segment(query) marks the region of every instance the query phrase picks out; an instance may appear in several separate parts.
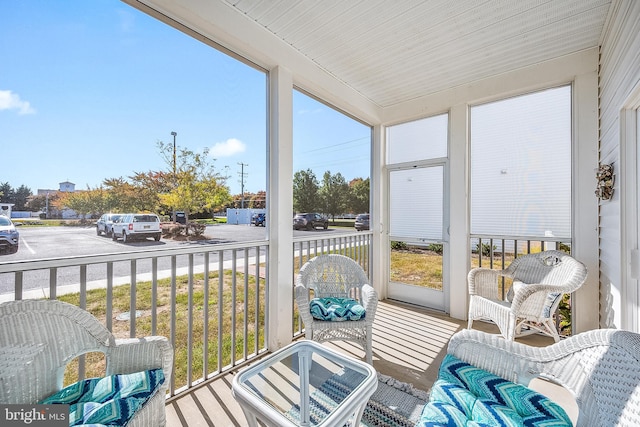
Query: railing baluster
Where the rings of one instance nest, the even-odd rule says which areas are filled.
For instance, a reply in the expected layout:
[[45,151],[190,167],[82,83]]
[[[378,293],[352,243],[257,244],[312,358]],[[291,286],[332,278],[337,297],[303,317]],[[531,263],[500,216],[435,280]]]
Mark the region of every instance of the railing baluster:
[[109,331],[113,331],[112,323],[113,313],[113,275],[114,271],[113,266],[113,262],[108,262],[106,266],[107,283],[106,294],[106,305],[105,309],[106,313],[106,326]]
[[218,290],[217,301],[218,315],[217,348],[217,371],[218,373],[222,372],[223,361],[222,357],[223,337],[223,310],[224,302],[223,298],[224,286],[224,255],[223,251],[218,251]]
[[209,294],[210,290],[209,286],[210,282],[209,277],[209,272],[210,252],[204,252],[203,267],[204,273],[203,296],[203,363],[202,378],[207,378],[209,371],[209,366],[208,362],[209,358]]
[[158,286],[158,258],[154,257],[152,260],[152,266],[151,268],[152,272],[151,295],[151,334],[156,336],[157,332],[157,302],[158,294],[157,290]]
[[[244,268],[244,293],[243,316],[243,360],[248,360],[248,329],[249,297],[249,263],[245,261]],[[249,253],[248,248],[244,248],[244,254],[245,260],[248,259]],[[256,259],[256,265],[260,266],[259,265],[259,258],[257,254]]]
[[50,296],[48,297],[53,300],[57,299],[57,268],[53,266],[50,270],[49,292]]
[[[170,324],[170,341],[175,347],[176,341],[176,337],[177,321],[176,310],[177,304],[176,300],[177,294],[177,277],[176,279],[177,262],[176,255],[171,255],[171,294],[170,303],[171,307]],[[170,390],[169,396],[175,395],[176,388],[175,387],[175,375],[171,375]],[[174,369],[175,372],[175,366]]]
[[237,295],[236,294],[237,279],[236,275],[237,265],[237,251],[234,249],[232,252],[232,264],[231,297],[231,332],[231,366],[235,365],[236,361],[236,309],[235,311]]
[[187,387],[192,387],[193,347],[193,304],[194,282],[193,278],[194,272],[194,261],[193,254],[188,254],[188,296],[187,319]]
[[136,336],[136,316],[137,306],[136,302],[137,292],[137,260],[132,259],[130,265],[131,276],[130,281],[130,309],[129,313],[130,323],[130,337],[133,338]]

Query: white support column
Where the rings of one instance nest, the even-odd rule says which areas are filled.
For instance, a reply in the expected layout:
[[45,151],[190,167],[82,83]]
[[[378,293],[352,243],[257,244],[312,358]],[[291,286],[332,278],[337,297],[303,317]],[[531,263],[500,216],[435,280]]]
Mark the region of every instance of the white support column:
[[464,103],[451,107],[450,112],[450,128],[449,171],[450,188],[449,211],[449,251],[448,262],[450,275],[449,292],[449,312],[452,318],[466,319],[468,314],[468,295],[467,274],[470,268],[469,258],[470,250],[469,234],[468,171],[468,105]]
[[376,124],[372,129],[372,140],[370,193],[371,205],[370,226],[373,233],[370,265],[371,263],[372,284],[381,300],[387,298],[387,292],[389,264],[389,249],[387,241],[389,216],[387,207],[388,191],[386,172],[384,165],[384,140],[384,127]]
[[599,328],[599,277],[598,200],[594,193],[596,180],[595,171],[598,165],[598,80],[597,71],[576,76],[573,89],[573,118],[575,131],[573,149],[573,192],[574,196],[573,207],[573,236],[572,255],[586,265],[588,274],[585,284],[573,294],[572,334]]
[[293,335],[292,323],[293,313],[293,238],[292,219],[293,193],[293,133],[292,128],[293,112],[293,85],[292,72],[282,67],[276,67],[269,72],[269,109],[268,186],[267,231],[270,242],[268,269],[270,287],[267,301],[269,309],[268,327],[268,350],[275,351],[290,343]]

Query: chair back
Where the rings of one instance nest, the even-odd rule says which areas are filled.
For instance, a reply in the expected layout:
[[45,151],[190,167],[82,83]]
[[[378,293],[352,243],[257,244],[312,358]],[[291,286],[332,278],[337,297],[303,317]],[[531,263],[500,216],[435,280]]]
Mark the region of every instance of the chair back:
[[474,330],[464,330],[453,335],[449,343],[448,352],[468,363],[491,372],[510,381],[528,385],[531,379],[538,377],[547,379],[566,388],[575,398],[579,411],[576,425],[580,427],[607,426],[617,426],[634,427],[640,425],[640,335],[633,332],[609,329],[599,329],[581,333],[546,347],[534,347],[505,340],[501,337]]
[[114,337],[99,321],[86,311],[64,302],[48,300],[9,301],[0,305],[0,403],[6,404],[17,403],[34,403],[62,389],[65,366],[71,361],[82,354],[90,352],[102,352],[109,357],[109,346],[113,343]]
[[585,265],[564,252],[555,250],[546,251],[519,256],[507,267],[506,271],[515,281],[519,281],[526,284],[544,284],[562,286],[565,288],[565,293],[570,293],[580,287],[586,278],[587,271]]
[[313,296],[320,298],[329,297],[361,299],[360,290],[362,286],[370,282],[365,272],[357,262],[350,258],[343,255],[335,254],[325,254],[314,257],[304,264],[300,270],[296,280],[296,284],[302,284],[304,287],[313,292]]

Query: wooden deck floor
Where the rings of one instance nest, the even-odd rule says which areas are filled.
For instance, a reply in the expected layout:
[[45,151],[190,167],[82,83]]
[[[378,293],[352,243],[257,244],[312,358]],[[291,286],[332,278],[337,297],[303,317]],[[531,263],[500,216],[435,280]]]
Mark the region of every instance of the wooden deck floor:
[[[374,327],[373,342],[374,366],[378,372],[412,384],[418,389],[429,390],[437,375],[437,371],[441,361],[445,354],[448,341],[453,334],[466,326],[466,322],[450,318],[440,313],[390,301],[381,301],[378,306]],[[248,425],[241,409],[231,394],[233,374],[230,374],[205,385],[186,395],[169,402],[166,406],[168,427],[193,427],[206,426],[211,427],[244,426]],[[364,358],[364,352],[357,347],[345,342],[326,344],[339,351],[357,358]],[[533,345],[549,345],[554,341],[550,338],[535,336],[530,336],[517,341]],[[493,333],[498,332],[495,326],[476,321],[473,327]]]

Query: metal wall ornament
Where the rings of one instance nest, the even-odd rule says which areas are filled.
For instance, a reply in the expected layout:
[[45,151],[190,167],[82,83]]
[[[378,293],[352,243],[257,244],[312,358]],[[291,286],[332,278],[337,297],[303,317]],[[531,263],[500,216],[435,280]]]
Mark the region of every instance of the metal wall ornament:
[[597,186],[595,192],[596,196],[601,200],[610,200],[613,195],[613,189],[615,177],[613,171],[613,164],[600,164],[596,171]]

